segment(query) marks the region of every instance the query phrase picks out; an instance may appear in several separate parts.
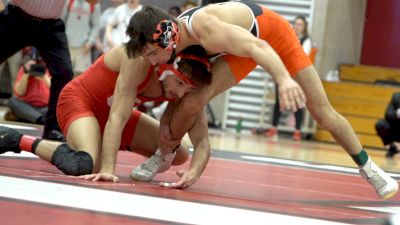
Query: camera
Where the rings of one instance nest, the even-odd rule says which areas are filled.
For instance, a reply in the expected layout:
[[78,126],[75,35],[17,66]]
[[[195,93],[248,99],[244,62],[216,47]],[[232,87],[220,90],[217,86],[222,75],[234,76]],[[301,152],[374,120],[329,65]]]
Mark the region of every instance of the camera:
[[46,67],[39,53],[36,48],[32,47],[32,48],[29,53],[27,53],[23,60],[24,64],[30,60],[34,60],[36,63],[32,65],[31,65],[29,71],[24,65],[24,69],[25,73],[27,73],[32,76],[44,76],[46,72]]
[[29,71],[29,75],[34,76],[41,76],[45,75],[46,69],[47,68],[43,65],[39,64],[34,64],[32,65],[31,66]]

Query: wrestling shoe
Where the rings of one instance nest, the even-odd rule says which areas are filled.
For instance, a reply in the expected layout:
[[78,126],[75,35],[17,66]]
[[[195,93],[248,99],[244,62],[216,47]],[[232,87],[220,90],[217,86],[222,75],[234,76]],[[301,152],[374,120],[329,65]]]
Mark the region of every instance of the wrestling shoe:
[[362,177],[367,180],[368,183],[372,185],[381,199],[388,199],[392,197],[397,193],[399,188],[398,185],[397,181],[392,178],[388,175],[381,169],[370,159],[369,159],[365,165],[359,168],[359,171]]
[[399,151],[396,146],[395,144],[391,144],[389,149],[387,150],[386,155],[385,153],[386,158],[393,158],[395,154],[399,153]]
[[267,130],[269,131],[265,132],[265,134],[268,138],[274,142],[277,142],[279,138],[277,130],[277,128],[273,127],[269,129]]
[[156,175],[158,173],[164,172],[170,168],[173,160],[175,158],[176,152],[171,152],[164,155],[163,156],[158,148],[154,155],[150,157],[150,158],[140,165],[133,169],[131,173],[130,172],[130,177],[135,180],[148,182],[152,180]]
[[295,130],[292,137],[294,141],[301,141],[301,132],[299,130]]
[[20,153],[21,151],[19,145],[22,135],[22,134],[15,130],[4,126],[0,126],[0,154],[2,154],[6,152],[11,151],[15,153]]

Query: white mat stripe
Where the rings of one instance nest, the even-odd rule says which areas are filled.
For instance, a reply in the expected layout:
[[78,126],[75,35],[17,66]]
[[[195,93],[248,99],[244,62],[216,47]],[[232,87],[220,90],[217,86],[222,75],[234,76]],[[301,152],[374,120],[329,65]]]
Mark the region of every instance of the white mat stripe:
[[381,212],[395,214],[400,214],[400,207],[376,207],[360,206],[349,206],[352,208],[361,209],[370,211]]
[[[339,166],[330,165],[312,164],[307,162],[290,160],[284,159],[273,158],[258,156],[241,156],[242,158],[255,161],[274,163],[285,165],[298,166],[300,166],[304,168],[319,169],[335,172],[342,172],[346,173],[359,174],[359,173],[358,169]],[[390,173],[388,172],[387,174],[392,177],[395,178],[400,178],[400,174],[396,173]]]
[[31,126],[27,126],[12,124],[0,123],[1,126],[4,126],[15,129],[30,130],[39,130],[36,128]]
[[3,197],[28,201],[95,211],[109,213],[174,222],[196,224],[283,224],[288,225],[295,224],[320,225],[343,224],[334,222],[298,217],[228,207],[197,203],[131,194],[60,184],[4,176],[0,176],[1,191],[0,196]]

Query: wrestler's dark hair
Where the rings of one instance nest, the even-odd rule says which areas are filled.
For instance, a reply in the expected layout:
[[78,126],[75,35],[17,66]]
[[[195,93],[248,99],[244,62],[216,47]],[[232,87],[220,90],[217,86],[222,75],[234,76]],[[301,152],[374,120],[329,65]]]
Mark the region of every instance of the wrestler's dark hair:
[[142,49],[148,42],[150,43],[154,42],[153,39],[153,35],[155,32],[158,24],[163,20],[170,20],[177,23],[177,19],[164,10],[160,8],[153,6],[143,6],[143,8],[132,16],[130,20],[127,28],[126,33],[130,38],[128,42],[124,44],[128,57],[131,58],[139,56]]
[[204,64],[204,63],[196,60],[190,59],[185,59],[184,56],[178,64],[178,70],[183,73],[188,75],[194,82],[196,86],[208,85],[211,83],[212,79],[212,74],[210,70],[211,65],[208,61],[207,55],[205,49],[202,47],[198,45],[193,45],[195,46],[190,46],[183,50],[181,53],[187,55],[196,55],[197,57],[204,58],[208,63],[209,64]]

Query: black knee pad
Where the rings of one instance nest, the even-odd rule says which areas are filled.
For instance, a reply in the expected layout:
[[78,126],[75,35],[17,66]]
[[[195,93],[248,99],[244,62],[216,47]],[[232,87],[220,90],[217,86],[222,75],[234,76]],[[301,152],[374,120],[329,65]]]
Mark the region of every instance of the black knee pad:
[[93,169],[93,162],[92,158],[88,153],[81,151],[75,151],[66,144],[62,144],[57,148],[52,157],[51,163],[67,175],[72,175],[76,176],[88,174],[91,174]]

